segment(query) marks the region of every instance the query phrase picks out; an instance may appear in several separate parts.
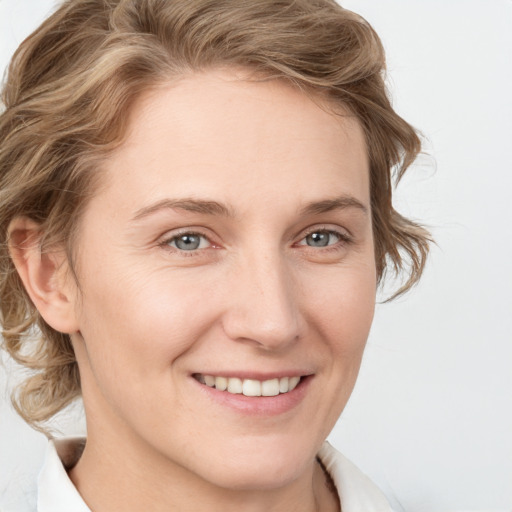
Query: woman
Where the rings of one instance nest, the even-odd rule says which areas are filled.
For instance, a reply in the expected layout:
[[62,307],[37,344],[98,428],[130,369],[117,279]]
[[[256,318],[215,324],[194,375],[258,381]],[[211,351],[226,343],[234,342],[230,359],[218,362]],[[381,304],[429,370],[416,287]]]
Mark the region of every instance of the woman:
[[0,156],[2,248],[1,306],[5,347],[13,358],[38,372],[27,379],[14,399],[18,412],[36,428],[81,394],[87,418],[87,441],[51,442],[37,488],[39,512],[62,510],[234,510],[355,511],[388,510],[383,495],[367,478],[324,442],[353,390],[373,314],[376,288],[388,265],[399,271],[406,253],[411,270],[401,294],[419,279],[427,253],[428,233],[395,212],[391,204],[391,170],[396,166],[400,177],[421,149],[415,131],[391,109],[383,84],[384,56],[378,37],[365,21],[329,0],[240,1],[74,0],[66,2],[17,50],[4,91]]

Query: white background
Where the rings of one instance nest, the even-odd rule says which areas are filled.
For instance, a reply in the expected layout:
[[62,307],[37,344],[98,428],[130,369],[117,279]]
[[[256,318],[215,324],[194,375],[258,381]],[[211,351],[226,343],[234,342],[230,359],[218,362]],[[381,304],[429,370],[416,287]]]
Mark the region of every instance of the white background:
[[[332,434],[331,441],[379,483],[397,510],[412,512],[440,512],[450,510],[512,510],[512,151],[512,1],[504,0],[347,0],[342,4],[366,17],[381,36],[388,54],[389,84],[397,111],[425,134],[427,155],[421,158],[399,187],[395,202],[402,212],[430,226],[437,241],[423,281],[412,293],[390,304],[379,305],[358,384],[349,405]],[[0,367],[0,497],[0,508],[6,512],[11,510],[5,489],[16,483],[20,488],[37,470],[47,441],[24,425],[9,408],[7,387],[15,381],[10,372]],[[4,68],[13,49],[51,10],[51,0],[0,0],[0,68]],[[77,410],[57,420],[66,433],[82,430]]]

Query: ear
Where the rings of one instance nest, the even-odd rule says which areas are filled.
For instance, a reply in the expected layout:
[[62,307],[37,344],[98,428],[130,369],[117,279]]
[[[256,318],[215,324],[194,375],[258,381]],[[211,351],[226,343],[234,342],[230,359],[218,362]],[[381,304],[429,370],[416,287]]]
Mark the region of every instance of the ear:
[[26,217],[17,217],[9,224],[8,237],[9,251],[17,271],[31,300],[48,325],[60,332],[70,334],[78,331],[75,307],[77,294],[77,286],[69,271],[69,266],[65,250],[58,250],[50,252],[42,252],[40,243],[42,232],[39,224]]

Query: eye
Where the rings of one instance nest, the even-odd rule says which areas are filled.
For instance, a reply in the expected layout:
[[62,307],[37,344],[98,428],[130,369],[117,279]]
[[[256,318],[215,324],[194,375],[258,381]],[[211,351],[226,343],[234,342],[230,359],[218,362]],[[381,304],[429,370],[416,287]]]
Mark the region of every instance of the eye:
[[342,235],[334,231],[328,230],[318,230],[310,233],[303,238],[299,243],[299,245],[306,245],[312,247],[326,247],[331,246],[337,243],[343,239]]
[[181,251],[194,251],[200,249],[204,249],[210,247],[211,243],[206,237],[200,234],[196,233],[182,233],[169,239],[165,241],[165,245],[172,247]]

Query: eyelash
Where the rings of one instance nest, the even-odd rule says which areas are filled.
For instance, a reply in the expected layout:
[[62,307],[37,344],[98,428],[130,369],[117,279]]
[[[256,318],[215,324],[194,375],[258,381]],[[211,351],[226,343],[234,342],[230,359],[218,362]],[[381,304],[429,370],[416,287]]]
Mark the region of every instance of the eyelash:
[[159,243],[159,246],[171,252],[175,252],[184,257],[193,257],[198,255],[199,251],[204,250],[199,248],[187,251],[187,250],[180,249],[177,247],[172,247],[170,244],[176,241],[181,237],[187,236],[194,237],[198,237],[207,240],[210,245],[211,246],[207,248],[212,248],[212,242],[209,237],[199,232],[191,230],[184,230],[179,232],[168,238],[166,238]]
[[[352,237],[344,231],[334,229],[326,227],[315,227],[305,232],[299,241],[295,245],[317,251],[320,250],[324,252],[331,251],[338,251],[347,245],[353,242]],[[171,252],[175,252],[184,257],[191,257],[198,256],[200,251],[211,248],[216,248],[215,244],[211,241],[209,237],[200,232],[191,230],[184,230],[173,235],[172,237],[166,238],[159,243],[159,246]],[[179,238],[184,236],[199,237],[207,241],[210,245],[209,247],[193,249],[188,251],[177,247],[172,247],[170,244],[177,241]],[[335,242],[326,246],[318,246],[316,247],[301,243],[309,236],[316,233],[321,233],[335,236],[339,239]]]
[[[315,250],[319,249],[325,252],[330,251],[338,251],[343,248],[347,245],[353,242],[353,238],[345,231],[335,229],[324,226],[319,227],[315,227],[305,232],[298,244],[300,246]],[[335,243],[325,246],[320,246],[316,248],[315,247],[300,243],[300,242],[304,241],[307,237],[315,233],[333,235],[339,239]]]

